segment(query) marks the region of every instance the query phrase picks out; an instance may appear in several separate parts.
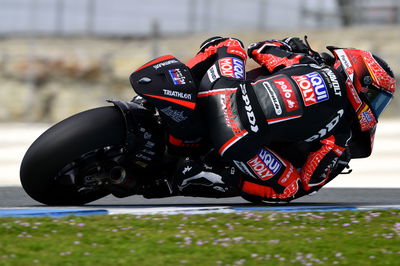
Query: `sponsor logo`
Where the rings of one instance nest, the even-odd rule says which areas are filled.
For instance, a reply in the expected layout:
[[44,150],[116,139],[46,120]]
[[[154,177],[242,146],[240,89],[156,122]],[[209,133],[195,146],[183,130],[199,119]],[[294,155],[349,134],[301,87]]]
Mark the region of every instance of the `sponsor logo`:
[[346,71],[349,75],[353,75],[354,73],[353,67],[352,66],[346,55],[341,55],[340,58],[341,61],[345,67]]
[[287,111],[290,112],[295,111],[299,109],[299,105],[294,91],[289,81],[285,78],[274,79],[273,81],[278,89],[282,97]]
[[191,100],[192,97],[190,93],[185,93],[171,90],[163,89],[163,91],[164,95],[169,96],[171,96],[180,98],[184,99]]
[[282,109],[277,96],[271,85],[268,81],[266,81],[262,83],[265,88],[266,89],[269,96],[273,104],[273,106],[275,110],[276,115],[278,115],[278,116],[282,114]]
[[354,70],[353,66],[349,66],[351,67],[346,68],[346,72],[348,73],[351,78],[353,78],[354,74]]
[[147,141],[145,145],[146,148],[153,148],[155,145],[155,143],[150,141]]
[[186,84],[186,78],[182,73],[180,69],[170,69],[168,71],[171,77],[174,84],[177,85],[181,85]]
[[157,70],[158,69],[165,66],[176,63],[177,63],[179,62],[175,59],[173,59],[163,62],[153,65],[153,68]]
[[141,151],[143,151],[143,152],[153,156],[156,154],[155,152],[145,149]]
[[174,110],[171,106],[164,108],[160,110],[163,113],[169,117],[174,121],[178,123],[179,123],[187,119],[189,117],[184,116],[183,111]]
[[333,87],[333,88],[335,95],[342,96],[341,89],[338,81],[336,76],[332,70],[328,68],[325,68],[321,70],[324,71],[327,75],[330,80]]
[[337,49],[339,50],[335,50],[335,52],[337,55],[343,67],[347,73],[350,79],[353,81],[354,74],[354,70],[350,61],[346,54],[342,49]]
[[152,138],[152,134],[145,129],[145,128],[142,127],[138,130],[143,133],[143,138],[147,140]]
[[141,153],[139,153],[135,155],[135,158],[139,159],[143,159],[145,161],[151,162],[149,161],[153,160],[149,157]]
[[207,72],[208,77],[211,83],[215,82],[216,80],[220,78],[219,74],[218,73],[216,65],[213,65]]
[[219,60],[219,65],[220,71],[222,76],[229,77],[239,79],[243,79],[244,77],[244,65],[242,60],[235,58],[229,57],[227,58],[223,58]]
[[247,162],[247,163],[256,175],[262,180],[267,180],[271,178],[277,174],[281,168],[282,164],[279,159],[278,159],[270,152],[264,149],[262,149],[257,155]]
[[228,127],[230,127],[235,136],[243,136],[244,133],[236,120],[236,115],[233,114],[231,107],[231,102],[230,93],[226,91],[225,94],[221,94],[220,97],[220,103],[221,103],[225,121]]
[[314,72],[301,76],[291,76],[295,81],[300,89],[305,105],[308,106],[324,101],[328,100],[329,96],[327,88],[323,79],[320,74],[316,72]]
[[258,132],[259,129],[257,125],[256,124],[256,118],[252,109],[252,107],[250,103],[250,100],[247,93],[246,86],[247,85],[241,84],[240,85],[240,86],[242,94],[242,98],[245,103],[245,109],[247,114],[248,120],[250,124],[250,127],[253,132]]
[[364,131],[371,129],[372,127],[376,125],[377,122],[370,108],[366,105],[365,105],[363,109],[361,111],[358,116],[360,122],[361,130]]
[[315,140],[320,139],[327,135],[338,123],[340,119],[343,115],[345,110],[341,109],[338,112],[337,110],[337,115],[322,129],[316,134],[309,138],[304,141],[309,142],[311,142]]
[[347,94],[354,109],[357,110],[361,107],[362,103],[362,102],[355,88],[353,82],[349,79],[351,78],[347,78],[346,83],[346,88]]
[[[190,185],[196,185],[201,184],[207,186],[212,186],[216,184],[224,184],[224,183],[221,176],[212,172],[201,171],[200,173],[188,178],[184,179],[180,185],[178,185],[179,190],[181,191],[186,187]],[[206,182],[208,183],[204,183],[204,181]]]

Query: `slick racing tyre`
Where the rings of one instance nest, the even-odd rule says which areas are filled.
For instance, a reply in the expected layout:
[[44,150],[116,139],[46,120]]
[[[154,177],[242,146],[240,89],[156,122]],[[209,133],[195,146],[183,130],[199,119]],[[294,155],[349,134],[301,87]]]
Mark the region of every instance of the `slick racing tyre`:
[[28,195],[38,202],[49,205],[81,205],[99,199],[110,193],[103,188],[96,189],[85,191],[75,185],[67,185],[63,184],[57,180],[57,176],[64,167],[83,155],[95,150],[111,146],[122,145],[126,137],[126,133],[124,119],[120,111],[116,108],[112,106],[107,106],[89,110],[75,115],[64,120],[55,125],[42,134],[30,147],[26,153],[21,164],[20,175],[21,184]]

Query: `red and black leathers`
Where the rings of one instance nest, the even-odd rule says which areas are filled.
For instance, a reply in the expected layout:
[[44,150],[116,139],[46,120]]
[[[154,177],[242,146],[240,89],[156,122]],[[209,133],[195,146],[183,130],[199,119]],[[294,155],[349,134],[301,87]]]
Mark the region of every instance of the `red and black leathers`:
[[319,189],[342,171],[350,159],[347,142],[351,139],[351,128],[354,115],[346,96],[345,81],[342,75],[330,66],[319,63],[307,54],[297,52],[285,42],[277,41],[266,41],[250,46],[248,55],[263,67],[264,74],[253,80],[246,80],[245,73],[246,52],[236,39],[223,39],[206,48],[188,63],[190,69],[208,69],[203,75],[197,97],[197,106],[202,114],[212,143],[221,156],[231,161],[243,174],[239,185],[243,193],[265,200],[290,200]]

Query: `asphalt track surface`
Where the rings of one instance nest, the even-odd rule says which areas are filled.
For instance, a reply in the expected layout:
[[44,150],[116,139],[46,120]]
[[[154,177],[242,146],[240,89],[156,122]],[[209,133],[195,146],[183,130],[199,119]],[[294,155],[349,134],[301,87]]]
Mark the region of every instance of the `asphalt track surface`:
[[[391,189],[389,188],[323,188],[317,193],[311,196],[307,196],[293,201],[288,206],[308,207],[306,206],[338,206],[342,207],[367,206],[386,206],[395,205],[400,206],[400,188]],[[176,197],[157,199],[145,199],[141,196],[132,196],[124,198],[117,198],[110,195],[86,205],[88,207],[94,207],[99,206],[139,208],[148,207],[164,207],[189,206],[208,207],[220,205],[231,206],[250,206],[251,204],[239,197],[218,199],[191,197]],[[0,187],[0,207],[14,208],[17,207],[45,207],[45,205],[39,203],[30,198],[21,187]]]

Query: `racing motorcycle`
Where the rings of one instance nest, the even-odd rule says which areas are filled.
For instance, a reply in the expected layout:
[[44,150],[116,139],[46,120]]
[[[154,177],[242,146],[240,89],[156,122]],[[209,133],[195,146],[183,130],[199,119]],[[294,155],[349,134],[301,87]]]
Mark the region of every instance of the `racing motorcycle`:
[[[210,176],[217,180],[209,191],[194,190],[181,194],[172,187],[178,166],[189,155],[184,153],[171,153],[167,143],[168,127],[191,114],[174,111],[173,105],[185,100],[194,103],[197,95],[194,82],[189,69],[173,56],[163,56],[147,63],[132,74],[130,80],[135,92],[143,97],[135,97],[131,102],[109,100],[110,105],[84,111],[68,118],[51,127],[35,140],[27,151],[21,164],[20,177],[22,187],[30,197],[39,202],[49,205],[83,205],[111,194],[117,197],[125,197],[133,195],[142,195],[147,198],[157,198],[176,195],[218,198],[240,196],[239,190],[229,182],[229,175],[233,175],[236,169],[214,152],[210,144],[204,145],[197,157],[208,165]],[[287,150],[294,151],[293,147],[288,148],[284,143],[278,143],[275,148],[283,153]],[[294,157],[300,164],[307,158],[299,153]],[[248,76],[256,76],[260,69],[249,71]],[[219,176],[228,177],[224,180],[218,180]],[[212,175],[212,171],[218,171],[218,175]],[[256,203],[255,199],[245,198]]]

